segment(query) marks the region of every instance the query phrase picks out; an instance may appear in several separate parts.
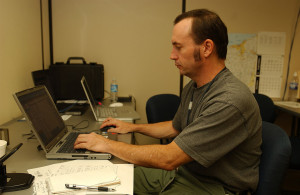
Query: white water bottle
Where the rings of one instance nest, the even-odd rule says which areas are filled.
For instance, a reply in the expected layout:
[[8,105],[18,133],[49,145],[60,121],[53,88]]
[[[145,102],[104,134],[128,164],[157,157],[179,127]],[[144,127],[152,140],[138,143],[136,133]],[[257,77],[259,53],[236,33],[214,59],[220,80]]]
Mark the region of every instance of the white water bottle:
[[298,98],[298,76],[297,72],[294,72],[293,77],[293,78],[289,84],[289,101],[294,101],[296,102]]
[[118,85],[116,81],[116,79],[113,79],[111,83],[110,89],[111,95],[111,101],[113,102],[117,102],[118,98]]

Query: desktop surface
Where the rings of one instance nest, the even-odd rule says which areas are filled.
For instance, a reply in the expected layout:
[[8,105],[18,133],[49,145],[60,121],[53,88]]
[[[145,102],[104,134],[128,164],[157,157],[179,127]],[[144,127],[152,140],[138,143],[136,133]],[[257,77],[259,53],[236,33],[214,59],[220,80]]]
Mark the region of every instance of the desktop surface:
[[[59,163],[68,161],[70,160],[47,160],[45,154],[44,150],[39,150],[39,144],[38,140],[34,137],[30,128],[26,121],[22,120],[23,117],[20,117],[5,124],[1,126],[9,129],[10,145],[7,146],[7,150],[11,149],[19,143],[23,143],[23,146],[5,161],[4,163],[6,166],[7,173],[27,173],[28,169],[50,165],[55,163]],[[69,128],[76,127],[77,131],[84,132],[99,131],[101,123],[96,121],[93,116],[91,110],[87,110],[84,115],[80,116],[73,116],[64,122]],[[117,140],[128,143],[132,143],[132,134],[119,134]],[[31,186],[29,189],[21,190],[22,191],[4,192],[10,194],[32,194],[33,190]],[[128,163],[116,157],[113,157],[110,161],[113,163],[117,164]],[[133,121],[126,121],[129,122],[135,122]]]
[[274,101],[274,104],[281,110],[291,114],[297,117],[300,117],[300,104],[299,102],[283,101]]

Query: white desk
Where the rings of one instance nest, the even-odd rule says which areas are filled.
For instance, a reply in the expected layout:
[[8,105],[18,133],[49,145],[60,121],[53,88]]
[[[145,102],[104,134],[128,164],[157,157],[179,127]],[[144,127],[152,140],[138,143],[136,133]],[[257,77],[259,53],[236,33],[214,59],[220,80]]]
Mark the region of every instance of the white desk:
[[[10,149],[20,143],[23,143],[23,146],[14,154],[8,159],[3,163],[6,165],[7,173],[27,173],[28,169],[49,165],[55,163],[65,162],[67,160],[46,160],[45,154],[43,150],[38,150],[37,148],[39,144],[37,139],[26,139],[30,136],[24,136],[24,134],[30,133],[30,128],[26,121],[19,121],[16,119],[5,124],[0,127],[3,128],[9,128],[10,145],[6,148]],[[80,130],[83,131],[94,130],[98,130],[101,123],[95,121],[93,116],[91,110],[87,110],[83,116],[73,116],[65,122],[68,125],[75,125],[84,120],[88,121],[89,124],[87,128]],[[33,192],[32,187],[25,190],[10,192],[5,192],[5,194],[12,194],[17,195],[32,194]],[[122,135],[118,135],[118,140],[128,143],[132,143],[132,134],[124,134]],[[111,160],[111,162],[120,164],[125,163],[123,160],[113,157]],[[88,123],[84,122],[80,125],[84,126]]]

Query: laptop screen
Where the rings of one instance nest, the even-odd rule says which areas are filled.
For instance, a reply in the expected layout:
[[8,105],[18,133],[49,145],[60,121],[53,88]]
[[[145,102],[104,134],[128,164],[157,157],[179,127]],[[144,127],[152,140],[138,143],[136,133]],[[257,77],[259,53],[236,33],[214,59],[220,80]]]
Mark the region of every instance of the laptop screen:
[[36,132],[39,136],[41,141],[46,145],[47,145],[66,127],[61,117],[58,113],[49,95],[44,87],[33,88],[22,92],[17,93],[16,95],[26,114],[28,118]]
[[92,94],[90,89],[84,76],[83,76],[81,81],[84,87],[85,92],[86,90],[86,96],[87,94],[88,101],[90,101],[93,107],[96,107],[97,105],[97,103],[93,97],[93,94]]

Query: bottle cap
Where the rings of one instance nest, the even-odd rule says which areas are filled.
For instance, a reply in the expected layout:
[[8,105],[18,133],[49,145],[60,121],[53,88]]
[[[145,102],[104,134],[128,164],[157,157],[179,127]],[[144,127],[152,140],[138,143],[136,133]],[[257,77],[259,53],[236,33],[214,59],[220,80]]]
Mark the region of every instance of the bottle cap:
[[294,72],[293,76],[296,77],[298,76],[297,72]]

